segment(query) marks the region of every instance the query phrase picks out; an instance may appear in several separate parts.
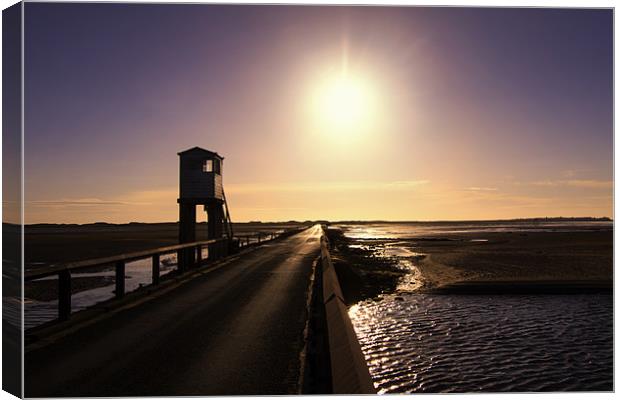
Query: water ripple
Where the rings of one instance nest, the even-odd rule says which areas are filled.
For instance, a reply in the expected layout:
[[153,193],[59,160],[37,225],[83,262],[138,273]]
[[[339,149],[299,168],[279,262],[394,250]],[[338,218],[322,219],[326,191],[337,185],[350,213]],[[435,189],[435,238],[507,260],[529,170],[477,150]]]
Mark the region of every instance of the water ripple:
[[557,295],[472,296],[416,294],[383,296],[381,301],[368,300],[354,305],[350,313],[378,393],[450,392],[555,391],[609,391],[613,389],[613,296],[604,294],[563,296]]

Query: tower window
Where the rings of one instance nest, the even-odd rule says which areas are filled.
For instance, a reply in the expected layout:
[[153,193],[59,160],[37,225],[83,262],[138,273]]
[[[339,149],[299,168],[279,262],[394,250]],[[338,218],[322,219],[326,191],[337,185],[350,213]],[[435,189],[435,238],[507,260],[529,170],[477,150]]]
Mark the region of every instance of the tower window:
[[213,172],[213,160],[210,159],[205,161],[203,165],[203,172]]

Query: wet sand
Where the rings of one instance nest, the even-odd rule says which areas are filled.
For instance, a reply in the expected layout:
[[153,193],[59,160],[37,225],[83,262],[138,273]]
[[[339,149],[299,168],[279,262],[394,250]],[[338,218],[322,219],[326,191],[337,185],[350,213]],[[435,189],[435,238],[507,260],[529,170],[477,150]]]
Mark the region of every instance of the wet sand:
[[331,228],[328,232],[336,259],[337,269],[344,283],[345,295],[350,303],[379,295],[398,291],[399,283],[408,273],[397,267],[398,263],[395,257],[385,255],[385,250],[395,246],[416,255],[410,258],[420,272],[423,281],[417,292],[472,294],[523,294],[548,293],[566,294],[577,293],[610,292],[613,287],[613,231],[609,229],[575,231],[479,232],[444,233],[411,238],[359,240],[348,238],[337,228]]
[[530,232],[474,233],[445,235],[437,241],[419,240],[413,239],[410,245],[425,256],[417,265],[425,279],[425,287],[431,289],[439,289],[443,291],[480,292],[504,291],[513,293],[520,290],[527,292],[548,292],[611,289],[613,282],[613,230],[603,231],[573,232]]
[[373,251],[363,246],[352,245],[355,241],[344,236],[343,229],[329,227],[326,232],[329,240],[331,257],[340,282],[345,301],[350,305],[367,298],[372,298],[384,293],[394,292],[400,281],[408,272],[400,268],[392,259],[376,256]]

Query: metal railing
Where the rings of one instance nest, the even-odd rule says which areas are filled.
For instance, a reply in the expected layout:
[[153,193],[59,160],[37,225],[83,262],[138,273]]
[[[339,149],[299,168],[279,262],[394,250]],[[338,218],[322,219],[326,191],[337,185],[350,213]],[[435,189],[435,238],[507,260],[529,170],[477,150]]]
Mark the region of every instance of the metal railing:
[[194,242],[117,255],[113,256],[61,264],[28,271],[24,274],[25,283],[52,276],[58,276],[58,320],[68,320],[71,314],[72,306],[71,298],[72,294],[72,287],[71,283],[72,273],[98,267],[114,267],[115,272],[114,279],[115,286],[114,297],[118,299],[125,296],[125,267],[127,263],[148,258],[152,259],[152,285],[160,285],[160,260],[162,255],[177,253],[177,272],[182,273],[189,269],[203,264],[203,248],[208,248],[208,260],[212,261],[226,256],[230,253],[242,248],[272,240],[280,236],[296,233],[306,228],[303,227],[274,232],[261,232],[235,237],[231,240],[225,238]]
[[157,286],[160,282],[160,256],[177,252],[177,271],[182,272],[190,268],[201,265],[203,261],[202,249],[208,247],[208,260],[215,260],[227,255],[229,251],[229,239],[213,239],[211,240],[161,247],[154,249],[100,258],[62,264],[29,271],[25,273],[24,280],[28,282],[51,276],[58,275],[58,320],[68,320],[71,314],[71,281],[72,273],[95,267],[114,266],[115,272],[115,298],[122,298],[125,294],[125,265],[130,262],[151,257],[152,261],[152,284]]
[[288,233],[292,230],[284,230],[286,231],[264,232],[257,232],[252,234],[240,235],[236,235],[235,237],[239,242],[239,247],[241,248],[246,247],[250,245],[261,243],[270,240],[272,240],[281,235],[285,233]]
[[321,238],[321,252],[320,265],[322,278],[319,284],[322,291],[322,299],[327,332],[330,363],[332,391],[335,394],[376,394],[376,390],[372,381],[366,361],[356,334],[349,316],[336,271],[331,259],[328,240],[324,232]]
[[238,241],[236,245],[239,248],[244,248],[251,245],[255,245],[261,243],[280,237],[284,237],[292,235],[302,231],[310,227],[308,225],[302,225],[295,227],[286,229],[282,229],[275,231],[257,231],[252,233],[237,235],[234,236],[234,240]]

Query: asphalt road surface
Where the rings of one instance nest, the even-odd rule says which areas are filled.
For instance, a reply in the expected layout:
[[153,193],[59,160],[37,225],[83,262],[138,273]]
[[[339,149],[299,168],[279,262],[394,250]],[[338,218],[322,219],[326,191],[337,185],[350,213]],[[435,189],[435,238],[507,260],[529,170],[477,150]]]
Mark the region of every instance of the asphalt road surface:
[[48,346],[26,353],[25,364],[25,393],[27,397],[95,396],[156,396],[274,394],[294,394],[299,392],[300,356],[303,346],[303,331],[305,326],[307,297],[313,261],[319,255],[321,228],[317,225],[296,235],[268,243],[209,273],[198,277],[159,297],[84,328]]

